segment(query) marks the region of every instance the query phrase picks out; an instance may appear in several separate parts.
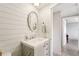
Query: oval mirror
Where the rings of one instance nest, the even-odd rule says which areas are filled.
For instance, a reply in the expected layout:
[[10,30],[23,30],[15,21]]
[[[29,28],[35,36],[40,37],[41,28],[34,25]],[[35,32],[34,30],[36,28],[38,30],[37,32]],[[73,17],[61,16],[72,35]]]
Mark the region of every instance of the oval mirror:
[[36,30],[37,28],[38,21],[38,17],[36,12],[33,11],[29,13],[27,19],[27,23],[29,28],[32,32]]

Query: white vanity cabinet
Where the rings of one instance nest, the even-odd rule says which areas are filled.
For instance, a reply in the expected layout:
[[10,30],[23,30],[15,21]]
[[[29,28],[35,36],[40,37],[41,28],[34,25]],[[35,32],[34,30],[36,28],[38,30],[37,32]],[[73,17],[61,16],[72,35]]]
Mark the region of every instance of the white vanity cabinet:
[[22,48],[23,46],[22,50],[23,48],[23,53],[21,53],[25,56],[49,56],[49,51],[50,53],[49,48],[49,40],[47,39],[39,38],[41,39],[37,38],[39,39],[34,39],[26,41],[22,41]]
[[49,41],[47,41],[45,42],[44,43],[43,47],[44,51],[44,55],[48,56],[50,51],[49,50]]

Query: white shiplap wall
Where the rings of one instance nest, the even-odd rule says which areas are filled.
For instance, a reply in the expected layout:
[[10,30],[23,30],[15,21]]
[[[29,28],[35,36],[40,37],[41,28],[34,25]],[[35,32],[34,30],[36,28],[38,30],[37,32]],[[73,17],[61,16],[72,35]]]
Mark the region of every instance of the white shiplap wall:
[[9,4],[5,3],[7,4],[3,3],[5,4],[0,4],[0,49],[2,49],[6,51],[10,51],[14,48],[19,45],[21,39],[22,41],[25,37],[25,34],[26,36],[29,32],[29,30],[27,26],[27,16],[30,11],[36,11],[37,12],[36,8],[34,7],[30,4]]

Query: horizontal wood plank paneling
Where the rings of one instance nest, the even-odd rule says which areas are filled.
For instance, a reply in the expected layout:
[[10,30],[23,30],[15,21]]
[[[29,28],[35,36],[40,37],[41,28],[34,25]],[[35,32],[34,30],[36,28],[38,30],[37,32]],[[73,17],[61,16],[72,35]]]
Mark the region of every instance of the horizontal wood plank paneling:
[[[5,4],[0,4],[0,49],[9,50],[11,50],[17,46],[20,42],[20,41],[24,39],[26,34],[26,33],[30,32],[28,30],[27,24],[26,20],[27,22],[27,16],[28,12],[32,11],[32,10],[36,11],[36,8],[29,4],[9,4],[5,3],[7,4],[3,3]],[[29,5],[29,9],[28,7]]]

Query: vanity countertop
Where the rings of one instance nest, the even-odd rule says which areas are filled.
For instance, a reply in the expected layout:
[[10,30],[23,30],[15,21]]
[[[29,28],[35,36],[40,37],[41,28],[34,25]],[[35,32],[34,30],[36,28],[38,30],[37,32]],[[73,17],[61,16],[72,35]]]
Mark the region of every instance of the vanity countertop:
[[49,39],[45,38],[33,38],[35,39],[27,40],[22,40],[21,42],[24,44],[29,45],[33,47],[39,46],[38,45],[43,43]]

